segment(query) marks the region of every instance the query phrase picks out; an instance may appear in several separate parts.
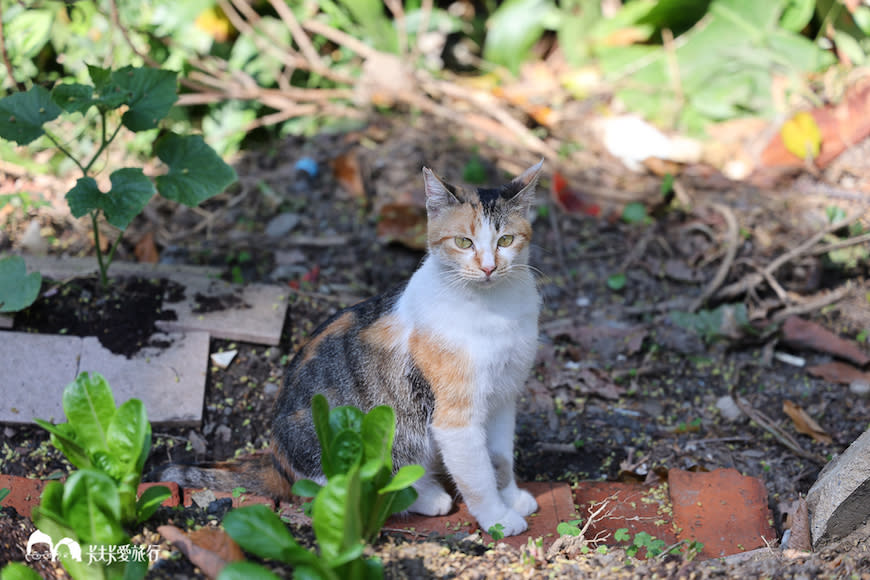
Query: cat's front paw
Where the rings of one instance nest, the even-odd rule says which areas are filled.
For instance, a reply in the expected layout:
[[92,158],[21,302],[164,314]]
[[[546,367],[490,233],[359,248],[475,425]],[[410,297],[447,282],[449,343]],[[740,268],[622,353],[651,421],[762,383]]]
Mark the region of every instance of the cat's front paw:
[[490,533],[496,526],[501,525],[499,532],[505,536],[511,536],[519,534],[525,531],[529,527],[523,516],[511,509],[507,509],[500,517],[490,519],[486,518],[478,518],[478,523],[482,529]]
[[520,489],[514,486],[513,488],[502,491],[502,497],[505,503],[522,516],[528,516],[538,510],[538,505],[532,494],[525,490]]
[[440,488],[431,487],[427,487],[422,489],[417,489],[418,495],[418,499],[407,509],[412,512],[428,516],[439,516],[448,514],[453,506],[453,499],[447,492]]

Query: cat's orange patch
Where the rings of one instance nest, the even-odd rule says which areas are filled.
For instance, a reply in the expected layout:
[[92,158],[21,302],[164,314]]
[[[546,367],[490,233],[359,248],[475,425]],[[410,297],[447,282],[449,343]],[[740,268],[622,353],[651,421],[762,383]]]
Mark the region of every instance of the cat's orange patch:
[[379,349],[390,350],[394,348],[399,344],[401,331],[401,325],[397,315],[393,314],[389,314],[381,317],[372,324],[359,333],[361,340]]
[[429,222],[428,231],[428,239],[430,246],[439,245],[447,241],[451,240],[461,232],[463,236],[475,237],[477,229],[476,213],[474,207],[468,204],[463,204],[453,209],[447,214]]
[[316,356],[317,350],[322,341],[330,336],[347,332],[355,324],[355,314],[351,311],[347,311],[334,320],[308,342],[303,346],[303,357],[301,361],[304,364]]
[[441,428],[455,428],[467,426],[471,420],[472,406],[472,360],[466,353],[450,350],[429,334],[416,331],[410,336],[409,349],[414,362],[432,388],[435,399],[435,408],[433,416],[433,426]]

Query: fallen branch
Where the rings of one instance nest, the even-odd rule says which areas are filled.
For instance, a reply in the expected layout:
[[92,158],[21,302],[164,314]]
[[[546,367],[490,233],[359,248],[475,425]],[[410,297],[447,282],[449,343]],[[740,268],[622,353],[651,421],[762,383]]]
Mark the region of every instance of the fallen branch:
[[724,282],[734,262],[740,242],[739,235],[739,225],[733,211],[727,206],[718,203],[714,203],[710,206],[721,213],[727,224],[726,241],[726,253],[715,276],[705,288],[697,299],[690,306],[689,311],[694,313],[705,304],[708,300]]
[[718,301],[732,298],[754,289],[765,280],[765,274],[772,276],[777,270],[787,263],[800,257],[814,254],[813,247],[823,239],[826,235],[857,222],[864,215],[860,211],[856,213],[830,225],[818,232],[796,247],[780,255],[764,268],[761,273],[753,272],[740,280],[720,290],[715,296]]

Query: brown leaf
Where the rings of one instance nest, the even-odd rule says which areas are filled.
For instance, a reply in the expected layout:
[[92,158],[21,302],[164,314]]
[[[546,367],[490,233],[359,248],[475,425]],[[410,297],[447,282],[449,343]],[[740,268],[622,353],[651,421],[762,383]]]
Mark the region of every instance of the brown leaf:
[[384,242],[399,242],[413,249],[425,249],[427,245],[426,214],[425,209],[417,206],[397,204],[387,204],[381,208],[377,225],[377,234],[379,239]]
[[204,574],[210,578],[216,578],[222,569],[230,562],[245,559],[241,549],[223,530],[215,528],[204,528],[188,534],[175,526],[169,525],[158,526],[157,531],[183,553],[195,565],[201,569]]
[[601,209],[599,205],[588,199],[582,194],[572,189],[565,178],[558,172],[554,172],[552,181],[551,194],[554,201],[562,210],[568,213],[574,213],[598,217],[601,213]]
[[552,337],[567,336],[584,350],[588,352],[594,352],[600,359],[611,360],[622,354],[629,356],[635,354],[641,349],[648,332],[644,325],[639,325],[623,328],[608,326],[594,325],[590,326],[580,325],[573,319],[566,318],[552,321],[544,326],[543,330]]
[[828,444],[832,443],[832,439],[820,425],[803,409],[788,399],[783,401],[783,412],[790,417],[794,424],[797,431],[813,438],[814,440]]
[[149,231],[145,233],[138,243],[135,245],[134,252],[138,261],[145,263],[157,263],[159,260],[159,253],[155,245],[153,233]]
[[797,500],[795,509],[790,518],[790,528],[791,532],[788,544],[788,548],[805,552],[812,552],[812,547],[809,518],[808,510],[808,506],[805,498],[802,497]]
[[834,361],[806,368],[807,372],[813,376],[818,377],[830,382],[842,384],[850,384],[856,381],[864,381],[870,383],[870,373],[861,371],[853,366],[839,361]]
[[365,197],[365,187],[358,156],[353,152],[349,152],[335,158],[332,162],[332,167],[334,176],[340,185],[352,196],[360,199]]
[[870,363],[870,359],[858,346],[854,341],[845,340],[818,324],[793,316],[785,321],[782,330],[783,341],[791,346],[824,352],[853,362],[859,366],[863,367]]
[[614,383],[606,372],[599,369],[591,368],[584,368],[579,371],[577,376],[578,382],[576,386],[583,394],[595,395],[608,400],[618,400],[621,395],[625,393],[625,388]]

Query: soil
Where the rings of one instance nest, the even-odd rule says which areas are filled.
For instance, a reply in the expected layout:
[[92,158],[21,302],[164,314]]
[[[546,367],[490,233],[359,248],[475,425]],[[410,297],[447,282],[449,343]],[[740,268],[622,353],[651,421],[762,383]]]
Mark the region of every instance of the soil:
[[[855,208],[851,200],[785,194],[714,179],[691,181],[690,204],[674,202],[637,224],[563,212],[541,188],[531,261],[538,269],[544,303],[539,358],[518,414],[516,469],[524,480],[653,479],[666,468],[707,469],[730,467],[765,481],[778,533],[790,503],[808,491],[823,465],[792,452],[745,416],[727,420],[716,404],[732,390],[795,437],[807,453],[829,459],[854,441],[870,425],[870,401],[771,357],[774,350],[802,357],[810,364],[829,361],[829,355],[787,349],[769,329],[775,292],[764,285],[729,302],[746,306],[749,325],[715,328],[704,336],[679,324],[673,312],[699,296],[721,263],[727,224],[711,203],[726,205],[738,219],[742,236],[725,285],[736,281],[825,226],[825,207]],[[286,363],[311,330],[337,309],[385,290],[412,275],[424,253],[395,242],[395,224],[379,219],[379,208],[398,199],[411,199],[421,186],[420,167],[424,164],[458,182],[468,158],[495,159],[504,154],[426,118],[381,118],[361,132],[282,141],[247,155],[236,164],[241,184],[194,211],[155,199],[127,233],[131,243],[154,231],[164,261],[226,265],[233,278],[286,284],[293,290],[280,346],[274,348],[213,339],[212,350],[238,349],[239,353],[228,369],[209,368],[203,422],[199,429],[160,429],[146,471],[160,463],[222,460],[268,447],[270,412]],[[740,564],[672,560],[635,561],[619,550],[572,559],[529,560],[516,551],[453,538],[429,538],[416,541],[385,535],[373,550],[385,560],[388,578],[462,577],[538,577],[543,574],[610,577],[847,577],[870,566],[867,542],[843,544],[804,558]],[[837,304],[804,314],[844,337],[853,338],[870,326],[866,261],[850,265],[815,256],[784,265],[775,276],[790,296],[814,296],[851,279],[857,290]],[[69,468],[39,428],[6,426],[1,469],[8,474],[47,476]],[[799,434],[781,410],[789,399],[818,421],[831,438],[830,444]],[[364,190],[355,190],[331,167],[349,155],[359,163]],[[264,233],[267,222],[280,213],[295,213],[300,220],[291,233],[272,239]],[[198,573],[183,557],[154,577],[197,577]],[[313,179],[295,172],[294,165],[303,155],[315,159],[321,172]],[[625,284],[615,291],[607,281],[622,272]],[[181,528],[213,524],[179,519]],[[509,167],[528,166],[535,160],[522,158]],[[484,162],[489,175],[501,175],[494,165]],[[680,297],[688,301],[681,307],[667,306]],[[120,247],[119,256],[132,255],[132,247]],[[155,310],[136,308],[136,318]],[[75,239],[66,238],[67,248],[77,248]],[[93,303],[99,301],[97,290],[90,288]],[[57,297],[64,290],[45,285]],[[197,228],[206,215],[208,227]]]

